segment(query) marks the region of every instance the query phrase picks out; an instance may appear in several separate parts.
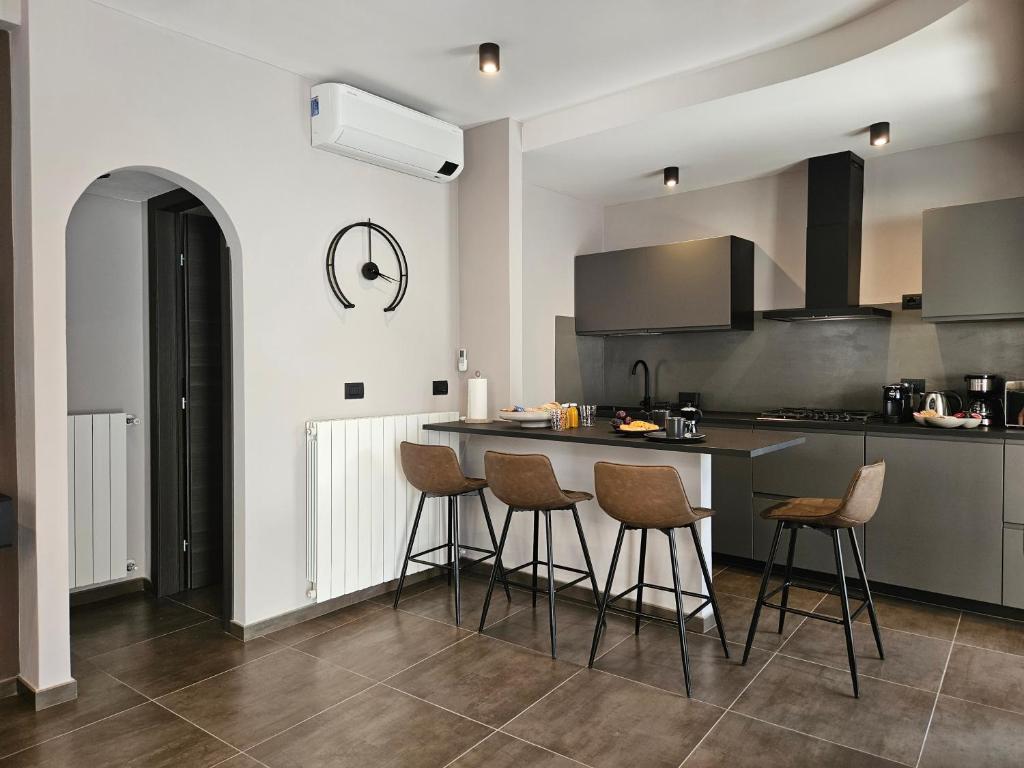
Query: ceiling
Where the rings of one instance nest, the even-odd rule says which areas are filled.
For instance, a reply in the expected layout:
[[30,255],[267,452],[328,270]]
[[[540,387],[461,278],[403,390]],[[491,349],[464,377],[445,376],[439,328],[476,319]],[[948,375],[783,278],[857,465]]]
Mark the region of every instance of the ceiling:
[[[709,66],[776,47],[827,30],[886,4],[891,0],[563,0],[221,0],[95,0],[100,3],[176,31],[289,70],[316,82],[345,82],[465,127],[506,117],[522,120],[675,73]],[[498,77],[482,77],[477,70],[477,45],[490,40],[501,44],[502,72]]]

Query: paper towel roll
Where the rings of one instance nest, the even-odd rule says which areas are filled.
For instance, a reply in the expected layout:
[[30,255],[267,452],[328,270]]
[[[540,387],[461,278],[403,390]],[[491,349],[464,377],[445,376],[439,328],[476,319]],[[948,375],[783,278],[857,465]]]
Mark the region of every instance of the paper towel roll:
[[467,412],[466,417],[466,421],[488,421],[489,419],[487,400],[487,378],[473,378],[468,380]]

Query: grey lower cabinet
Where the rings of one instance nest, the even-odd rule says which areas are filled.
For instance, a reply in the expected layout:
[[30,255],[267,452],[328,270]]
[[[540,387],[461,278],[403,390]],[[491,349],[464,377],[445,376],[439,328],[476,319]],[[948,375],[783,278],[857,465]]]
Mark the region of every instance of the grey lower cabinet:
[[1004,468],[1005,483],[1004,488],[1004,522],[1013,523],[1024,525],[1024,443],[1018,444],[1008,440],[1005,447]]
[[712,496],[711,503],[715,513],[712,519],[712,546],[713,552],[751,559],[753,550],[753,535],[751,511],[752,487],[751,459],[744,457],[714,456],[712,460]]
[[1009,607],[1024,609],[1024,527],[1007,526],[1003,530],[1003,597],[1002,604]]
[[868,433],[866,440],[866,462],[886,460],[886,477],[880,508],[869,525],[869,575],[872,580],[914,589],[998,604],[1002,600],[1003,512],[1003,443],[999,441],[912,438]]

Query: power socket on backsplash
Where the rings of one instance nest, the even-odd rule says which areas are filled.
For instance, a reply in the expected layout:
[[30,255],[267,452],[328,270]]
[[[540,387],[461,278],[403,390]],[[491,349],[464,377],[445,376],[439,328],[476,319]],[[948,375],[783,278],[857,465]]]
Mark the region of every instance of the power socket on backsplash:
[[926,385],[926,379],[900,378],[901,383],[910,384],[913,394],[921,394],[925,391]]

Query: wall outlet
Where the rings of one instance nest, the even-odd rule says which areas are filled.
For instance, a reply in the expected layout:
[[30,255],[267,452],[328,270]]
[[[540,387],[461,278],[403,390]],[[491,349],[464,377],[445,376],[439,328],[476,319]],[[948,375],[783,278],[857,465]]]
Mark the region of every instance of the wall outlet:
[[364,386],[363,382],[352,382],[344,384],[344,395],[345,399],[364,399]]
[[448,380],[434,380],[432,386],[432,391],[433,395],[447,395],[449,392]]
[[920,394],[924,392],[926,387],[926,380],[924,379],[901,378],[901,383],[910,384],[913,394]]
[[922,298],[922,294],[906,294],[902,296],[902,310],[921,310],[923,301]]

